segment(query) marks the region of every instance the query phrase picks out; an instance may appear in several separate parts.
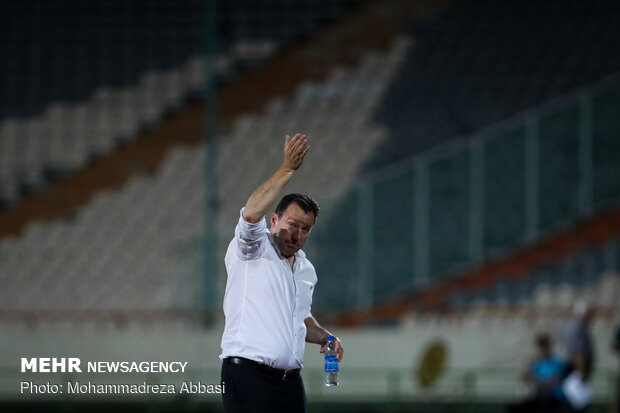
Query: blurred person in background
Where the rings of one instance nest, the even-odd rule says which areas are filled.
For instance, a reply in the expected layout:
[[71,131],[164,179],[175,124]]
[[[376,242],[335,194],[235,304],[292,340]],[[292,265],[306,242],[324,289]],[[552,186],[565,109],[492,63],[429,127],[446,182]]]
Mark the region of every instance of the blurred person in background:
[[574,317],[565,325],[562,334],[565,351],[562,390],[572,412],[584,412],[591,400],[591,378],[593,373],[595,361],[594,344],[590,330],[590,326],[595,315],[595,308],[585,301],[577,301],[573,308]]
[[[612,413],[620,413],[620,371],[618,371],[616,379],[616,391],[615,398],[614,402],[612,406]],[[620,321],[616,327],[613,337],[612,342],[612,349],[620,359]]]
[[542,333],[535,338],[536,354],[528,364],[522,374],[521,378],[525,384],[531,387],[531,394],[522,401],[508,406],[507,412],[511,413],[517,413],[558,412],[563,411],[564,405],[564,401],[560,385],[563,368],[563,363],[561,359],[553,355],[551,338],[547,333]]
[[[221,380],[224,385],[223,402],[225,411],[242,413],[257,412],[307,412],[306,398],[301,372],[306,342],[322,345],[321,352],[325,352],[328,335],[332,335],[315,320],[311,313],[312,293],[317,280],[315,269],[302,250],[319,213],[318,204],[307,195],[289,194],[283,197],[270,217],[271,226],[268,230],[265,216],[280,195],[283,188],[303,162],[309,148],[305,135],[298,134],[291,138],[287,135],[284,147],[284,161],[272,176],[254,191],[241,211],[233,240],[229,244],[225,259],[228,276],[224,300],[225,327],[222,339],[222,361]],[[340,341],[336,338],[336,349],[338,361],[342,360],[343,350]]]
[[589,381],[593,371],[595,358],[593,342],[590,327],[595,314],[595,310],[590,304],[583,301],[579,301],[574,304],[573,311],[574,317],[565,325],[562,334],[565,350],[565,365],[563,377],[567,377],[576,370],[580,372],[583,381]]

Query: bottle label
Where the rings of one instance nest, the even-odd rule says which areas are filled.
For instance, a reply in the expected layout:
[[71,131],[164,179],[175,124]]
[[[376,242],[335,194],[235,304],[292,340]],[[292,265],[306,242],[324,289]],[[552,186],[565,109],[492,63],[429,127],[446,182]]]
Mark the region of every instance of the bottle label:
[[338,372],[338,363],[337,356],[334,354],[327,354],[329,355],[325,355],[325,372]]

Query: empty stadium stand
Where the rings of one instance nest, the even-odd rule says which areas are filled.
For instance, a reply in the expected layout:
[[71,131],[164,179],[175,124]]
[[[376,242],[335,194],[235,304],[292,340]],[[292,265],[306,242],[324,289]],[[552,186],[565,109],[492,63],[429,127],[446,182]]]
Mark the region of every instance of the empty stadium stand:
[[[228,82],[330,22],[358,4],[359,0],[342,0],[312,5],[302,1],[283,1],[266,8],[257,1],[224,2],[220,9],[211,8],[215,3],[196,1],[173,3],[162,1],[144,3],[116,1],[86,5],[78,1],[6,1],[0,7],[4,24],[0,26],[5,63],[0,70],[0,207],[6,207],[25,195],[41,189],[48,183],[78,170],[136,137],[145,130],[151,128],[167,115],[178,112],[188,97],[201,98],[208,78],[216,84]],[[219,19],[210,31],[204,30],[204,19],[217,13]]]
[[620,244],[616,241],[597,248],[590,248],[561,260],[543,263],[535,272],[514,277],[507,276],[499,277],[489,286],[476,289],[455,291],[449,298],[447,304],[457,310],[474,306],[550,309],[570,311],[574,303],[582,299],[596,304],[600,311],[618,311],[620,291],[620,270],[617,263],[620,258]]
[[416,41],[416,48],[410,51],[376,114],[376,121],[389,128],[391,138],[367,164],[368,170],[385,165],[471,133],[489,124],[620,71],[620,58],[612,51],[620,36],[614,28],[617,24],[620,12],[617,2],[610,0],[584,3],[559,1],[538,2],[472,0],[460,2],[424,22],[410,25],[408,32]]
[[[196,147],[181,147],[170,152],[154,176],[139,176],[120,189],[102,192],[76,214],[64,220],[31,223],[20,237],[6,239],[0,246],[0,256],[4,263],[1,276],[10,287],[2,291],[3,310],[54,311],[74,310],[68,317],[80,318],[79,311],[105,310],[159,310],[200,307],[203,282],[199,277],[203,244],[205,191],[204,180],[205,144]],[[355,179],[362,157],[344,157],[363,134],[367,145],[357,150],[357,154],[370,153],[383,136],[380,130],[366,122],[410,42],[404,38],[395,42],[386,53],[369,53],[355,69],[335,69],[326,82],[302,84],[292,101],[273,101],[264,115],[242,117],[221,141],[219,155],[221,215],[219,223],[222,233],[221,246],[225,246],[246,193],[259,183],[281,160],[281,141],[272,139],[298,128],[315,137],[312,147],[315,166],[301,171],[298,183],[309,193],[336,193]],[[341,156],[337,171],[322,162],[331,156]],[[221,295],[224,281],[221,275],[204,281],[217,284]],[[341,116],[325,121],[338,107],[344,108]],[[261,153],[262,162],[255,163],[255,153]],[[11,292],[24,289],[27,293],[16,295]],[[123,285],[122,293],[117,291],[119,283]],[[29,257],[27,265],[23,265],[24,257]],[[247,175],[249,165],[253,172]]]
[[[222,96],[230,127],[222,130],[216,154],[217,187],[206,187],[205,164],[209,154],[196,125],[204,120],[203,105],[185,106],[185,98],[204,84],[205,60],[195,56],[169,70],[142,71],[130,82],[92,89],[74,103],[54,103],[28,121],[4,119],[0,128],[3,185],[15,200],[23,184],[35,186],[45,181],[46,169],[84,172],[94,156],[104,164],[129,147],[136,152],[154,151],[146,167],[130,157],[115,170],[134,167],[138,171],[106,188],[86,179],[79,184],[91,188],[90,193],[41,222],[31,216],[3,232],[8,236],[0,244],[1,280],[11,287],[1,292],[4,311],[23,311],[32,320],[47,311],[68,311],[67,319],[80,319],[80,311],[160,311],[217,307],[224,287],[224,273],[203,275],[207,192],[215,193],[219,213],[215,229],[219,250],[209,252],[220,258],[246,196],[276,167],[281,157],[281,136],[301,131],[311,136],[312,155],[296,178],[296,189],[318,197],[324,211],[308,245],[324,285],[339,285],[336,289],[324,288],[315,298],[316,308],[361,309],[450,282],[472,267],[532,246],[545,237],[617,204],[618,193],[617,134],[620,129],[615,114],[620,103],[617,77],[590,83],[618,70],[612,58],[573,78],[556,84],[543,75],[555,76],[554,70],[541,68],[544,79],[531,84],[524,74],[543,53],[536,52],[524,68],[515,63],[526,53],[510,35],[501,46],[491,42],[503,26],[519,34],[532,24],[531,34],[550,43],[526,41],[548,50],[577,20],[596,35],[596,47],[582,48],[595,56],[613,41],[614,31],[594,30],[615,16],[612,3],[569,7],[566,12],[555,13],[559,3],[519,8],[510,2],[495,7],[480,1],[463,3],[400,36],[384,34],[388,48],[360,52],[360,43],[353,43],[357,60],[330,56],[289,77],[281,74],[318,50],[317,44],[338,42],[317,37],[296,55],[275,57],[269,76],[239,76],[231,68],[246,46],[235,40],[220,58],[220,73],[230,73],[230,93]],[[506,279],[468,293],[443,294],[441,302],[461,306],[484,301],[507,305],[544,302],[546,284],[565,283],[560,304],[614,282],[600,271],[588,272],[593,280],[584,284],[569,270],[565,278],[525,277],[519,282]],[[268,31],[256,37],[264,49],[248,49],[255,58],[272,55],[269,39],[279,36]],[[169,129],[141,146],[128,142],[150,127]],[[282,39],[283,46],[325,20],[312,17],[305,30]],[[452,24],[464,16],[475,16],[478,30]],[[346,51],[352,42],[344,34],[330,54]],[[540,22],[549,14],[557,20],[558,32]],[[508,76],[512,89],[500,97],[496,92]],[[216,300],[205,304],[203,292],[208,283]],[[166,114],[184,107],[180,113],[165,123]],[[53,191],[40,205],[63,193]],[[43,134],[50,137],[43,145],[35,138]],[[251,35],[241,29],[235,35],[241,39]],[[262,94],[262,88],[277,90],[273,95]],[[365,29],[354,33],[357,40],[363,39]],[[389,2],[396,11],[404,2]],[[192,131],[180,128],[189,119]],[[559,48],[557,62],[565,62],[564,56]],[[326,5],[326,17],[337,10]],[[11,293],[28,287],[25,295]],[[585,12],[584,23],[576,16]]]

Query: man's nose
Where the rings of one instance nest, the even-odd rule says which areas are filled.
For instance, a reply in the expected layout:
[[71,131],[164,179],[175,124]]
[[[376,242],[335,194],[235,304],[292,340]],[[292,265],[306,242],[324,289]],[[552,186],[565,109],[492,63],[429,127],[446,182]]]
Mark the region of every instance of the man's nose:
[[291,232],[291,240],[296,243],[299,238],[299,230],[297,229],[293,229]]

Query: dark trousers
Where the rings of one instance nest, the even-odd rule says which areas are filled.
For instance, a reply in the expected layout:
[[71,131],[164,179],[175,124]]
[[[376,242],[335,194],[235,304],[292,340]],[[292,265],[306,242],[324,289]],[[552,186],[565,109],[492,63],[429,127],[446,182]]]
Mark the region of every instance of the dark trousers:
[[225,390],[222,394],[225,413],[277,413],[281,412],[292,413],[306,413],[306,397],[301,375],[285,378],[277,377],[262,369],[248,364],[235,364],[225,359],[222,364],[221,377]]

